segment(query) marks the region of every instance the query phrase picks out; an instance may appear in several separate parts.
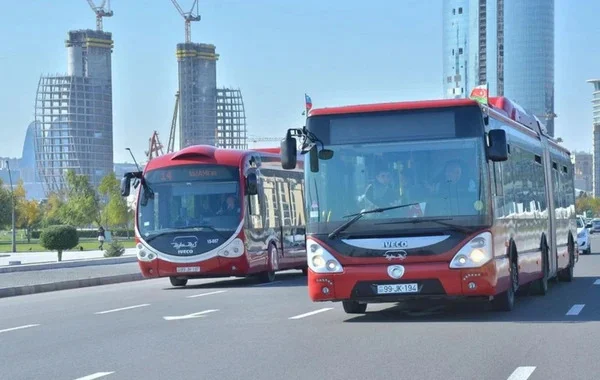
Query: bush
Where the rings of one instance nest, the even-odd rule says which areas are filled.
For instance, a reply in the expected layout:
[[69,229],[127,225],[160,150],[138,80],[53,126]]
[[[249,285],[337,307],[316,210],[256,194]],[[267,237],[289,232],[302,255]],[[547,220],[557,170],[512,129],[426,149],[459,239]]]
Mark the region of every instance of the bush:
[[79,243],[79,239],[77,231],[74,227],[66,225],[57,225],[55,226],[50,226],[43,230],[42,231],[40,237],[40,244],[45,248],[52,251],[57,251],[58,255],[58,261],[62,261],[62,252],[76,247]]
[[105,250],[104,257],[119,257],[123,255],[125,251],[125,249],[121,243],[116,239],[113,239],[108,246],[109,247]]

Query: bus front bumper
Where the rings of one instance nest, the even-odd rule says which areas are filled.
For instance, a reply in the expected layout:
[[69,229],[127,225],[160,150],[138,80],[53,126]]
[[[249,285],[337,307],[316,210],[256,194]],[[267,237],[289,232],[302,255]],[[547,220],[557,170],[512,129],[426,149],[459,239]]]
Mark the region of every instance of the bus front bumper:
[[497,263],[493,260],[479,268],[471,269],[449,269],[447,262],[406,264],[404,273],[400,279],[394,279],[389,276],[387,271],[390,264],[380,264],[353,266],[344,266],[344,273],[326,274],[318,274],[309,269],[308,278],[309,297],[315,302],[326,301],[338,301],[351,300],[371,303],[386,302],[397,302],[422,299],[438,299],[483,298],[487,299],[506,289],[509,283],[507,276],[498,282]]
[[202,261],[190,263],[175,263],[158,258],[152,261],[145,261],[137,260],[142,274],[146,278],[169,277],[194,278],[207,278],[237,276],[244,276],[248,271],[248,263],[245,256],[235,258],[230,258],[214,257],[210,259]]

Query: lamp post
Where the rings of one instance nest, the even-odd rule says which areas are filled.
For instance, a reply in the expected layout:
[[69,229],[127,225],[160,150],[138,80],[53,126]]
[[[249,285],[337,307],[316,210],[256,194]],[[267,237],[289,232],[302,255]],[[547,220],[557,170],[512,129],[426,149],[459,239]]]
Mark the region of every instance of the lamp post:
[[9,179],[11,190],[12,220],[11,225],[12,223],[12,252],[16,254],[16,229],[15,206],[15,202],[13,185],[11,172],[9,162],[10,161],[6,160],[7,170],[8,168]]

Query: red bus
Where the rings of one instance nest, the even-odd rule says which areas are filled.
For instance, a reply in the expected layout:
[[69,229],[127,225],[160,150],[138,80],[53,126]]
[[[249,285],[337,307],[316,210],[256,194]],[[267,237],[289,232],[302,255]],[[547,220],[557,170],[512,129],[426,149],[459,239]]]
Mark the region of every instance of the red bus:
[[346,313],[365,313],[368,303],[397,302],[419,299],[482,300],[489,302],[498,310],[512,311],[517,290],[527,288],[544,295],[550,278],[572,281],[574,266],[577,260],[574,171],[569,152],[549,136],[540,121],[507,98],[499,97],[480,102],[468,99],[404,102],[316,109],[311,111],[304,128],[290,129],[281,145],[282,164],[285,169],[296,168],[297,137],[302,141],[302,152],[308,152],[310,164],[305,167],[307,230],[308,291],[312,301],[341,301]]
[[129,196],[132,180],[137,188],[135,231],[137,243],[137,258],[144,277],[169,277],[173,286],[186,286],[188,279],[212,277],[241,277],[256,275],[262,282],[273,282],[277,270],[302,269],[306,274],[305,227],[302,159],[296,171],[286,171],[281,168],[279,149],[234,150],[198,145],[152,159],[142,172],[125,173],[121,183],[121,196]]

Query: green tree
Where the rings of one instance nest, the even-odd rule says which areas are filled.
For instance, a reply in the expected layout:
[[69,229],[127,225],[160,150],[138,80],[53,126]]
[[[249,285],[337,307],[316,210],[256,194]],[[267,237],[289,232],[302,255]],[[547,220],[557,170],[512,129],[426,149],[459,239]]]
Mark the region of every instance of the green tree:
[[26,199],[26,192],[23,181],[20,178],[14,191],[16,206],[16,227],[19,228],[25,229],[28,242],[29,244],[31,240],[31,234],[33,230],[41,221],[41,212],[39,203],[36,201]]
[[100,224],[99,200],[86,175],[78,175],[73,170],[69,170],[66,175],[67,193],[67,200],[60,215],[65,223],[75,226],[83,226],[93,223]]
[[63,210],[64,202],[61,197],[58,193],[53,192],[49,194],[47,200],[40,206],[42,217],[42,226],[47,227],[53,225],[60,225],[63,221]]
[[79,239],[77,231],[74,227],[66,225],[49,226],[42,231],[40,238],[40,244],[48,250],[57,251],[58,257],[58,261],[62,261],[62,254],[64,250],[68,250],[76,247],[79,243]]
[[5,188],[3,183],[0,179],[0,228],[5,228],[11,225],[12,206],[10,189]]
[[130,213],[127,206],[127,202],[125,198],[120,195],[120,183],[113,172],[103,178],[98,188],[99,193],[107,200],[102,210],[101,217],[101,222],[108,226],[124,226],[126,227],[130,218]]

